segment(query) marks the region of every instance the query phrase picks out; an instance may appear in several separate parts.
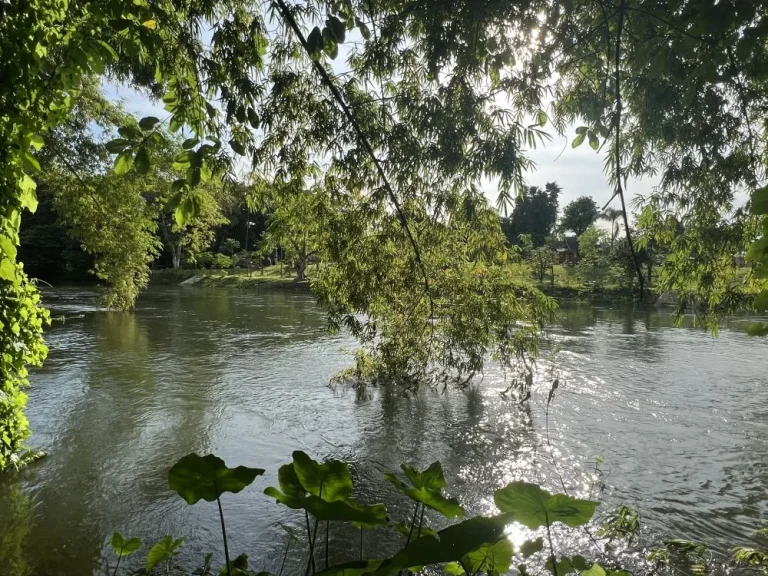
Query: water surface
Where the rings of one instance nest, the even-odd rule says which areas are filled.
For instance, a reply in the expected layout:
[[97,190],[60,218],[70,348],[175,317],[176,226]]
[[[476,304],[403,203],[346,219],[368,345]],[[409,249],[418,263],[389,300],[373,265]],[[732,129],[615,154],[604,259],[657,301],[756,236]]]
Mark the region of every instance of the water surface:
[[[550,336],[552,348],[560,349],[553,363],[541,360],[532,401],[523,405],[499,395],[506,385],[499,371],[488,369],[480,385],[464,392],[425,391],[414,398],[389,389],[328,388],[329,377],[349,364],[350,338],[326,334],[324,314],[308,295],[175,287],[154,288],[142,296],[134,314],[101,311],[92,292],[72,289],[46,292],[45,299],[55,315],[69,317],[48,330],[49,360],[33,374],[28,413],[34,433],[30,443],[50,455],[24,472],[0,477],[0,574],[80,575],[103,572],[113,560],[104,545],[115,530],[153,542],[168,534],[187,537],[178,564],[189,571],[198,565],[205,551],[222,549],[215,503],[189,506],[167,489],[166,472],[177,459],[190,452],[215,453],[229,463],[267,468],[267,474],[244,492],[222,498],[233,553],[248,552],[254,567],[274,568],[286,541],[280,522],[300,527],[302,518],[266,499],[262,489],[276,483],[276,471],[299,448],[318,458],[339,458],[350,461],[361,500],[386,502],[392,517],[405,518],[411,508],[383,481],[382,474],[405,461],[423,467],[439,458],[449,479],[449,491],[474,512],[491,511],[493,489],[520,478],[561,490],[561,477],[570,492],[586,495],[597,455],[606,488],[600,495],[603,513],[623,502],[641,509],[645,541],[674,537],[705,541],[720,551],[750,541],[750,533],[765,521],[768,451],[764,341],[746,337],[743,320],[736,320],[715,339],[701,330],[674,327],[668,312],[565,306]],[[383,555],[399,542],[397,535],[366,534],[366,549]],[[333,533],[333,561],[351,560],[343,533]],[[547,439],[546,396],[553,376],[562,382],[549,413]]]

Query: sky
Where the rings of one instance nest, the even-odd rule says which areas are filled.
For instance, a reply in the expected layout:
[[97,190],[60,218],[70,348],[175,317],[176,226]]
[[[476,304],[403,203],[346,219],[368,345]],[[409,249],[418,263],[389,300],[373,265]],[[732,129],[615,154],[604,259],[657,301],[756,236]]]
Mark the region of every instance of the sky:
[[[526,153],[535,163],[536,169],[525,174],[529,185],[543,187],[547,182],[556,181],[562,189],[559,202],[560,212],[570,202],[581,196],[592,196],[600,209],[609,201],[613,192],[603,171],[604,156],[605,151],[596,152],[585,143],[577,149],[571,148],[570,141],[575,135],[575,131],[571,130],[570,138],[553,137],[547,144],[539,144],[537,148]],[[145,96],[128,87],[104,83],[103,90],[109,99],[122,101],[127,111],[139,117],[154,115],[162,118],[167,114],[160,104],[153,102]],[[656,182],[649,180],[629,180],[625,193],[630,213],[632,198],[638,194],[648,195]],[[493,205],[496,205],[497,194],[494,182],[489,181],[483,184],[483,190]],[[620,201],[616,197],[609,206],[620,209]]]

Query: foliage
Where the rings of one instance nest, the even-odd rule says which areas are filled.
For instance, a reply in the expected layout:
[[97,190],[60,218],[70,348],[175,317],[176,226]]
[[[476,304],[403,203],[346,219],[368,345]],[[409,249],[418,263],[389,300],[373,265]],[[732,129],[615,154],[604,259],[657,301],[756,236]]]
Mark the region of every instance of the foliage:
[[530,529],[534,529],[544,526],[549,526],[555,522],[561,522],[568,526],[573,527],[581,526],[589,522],[594,513],[598,503],[587,500],[578,499],[562,494],[553,495],[536,485],[524,482],[513,482],[503,489],[497,490],[494,495],[494,500],[498,508],[509,517]]
[[556,255],[551,246],[545,245],[532,250],[527,260],[539,282],[543,282],[545,274],[552,268],[556,260]]
[[399,490],[406,494],[410,499],[418,503],[437,511],[447,518],[464,516],[464,511],[455,498],[447,499],[441,493],[443,488],[447,485],[439,462],[434,462],[424,471],[420,473],[406,464],[402,464],[401,466],[411,484],[410,486],[401,481],[398,477],[390,473],[385,473],[385,478]]
[[640,516],[638,510],[621,505],[611,517],[606,520],[602,528],[596,531],[596,535],[606,537],[610,540],[619,539],[626,539],[630,542],[638,533],[640,526]]
[[562,217],[558,227],[564,232],[571,232],[580,237],[597,219],[599,214],[596,203],[591,197],[585,196],[581,196],[567,205],[564,209]]
[[558,199],[561,189],[556,182],[548,182],[543,190],[536,186],[530,187],[521,195],[516,198],[511,218],[502,218],[502,228],[509,244],[520,244],[520,235],[529,234],[535,247],[544,245],[546,238],[552,234],[557,220],[558,204]]
[[165,562],[169,573],[172,559],[178,554],[178,550],[185,538],[173,539],[169,534],[150,549],[147,556],[145,567],[146,571],[150,572],[159,565]]
[[592,224],[579,236],[579,261],[577,268],[580,277],[585,281],[595,281],[597,271],[606,264],[605,254],[604,252],[606,236],[605,231]]
[[168,480],[170,488],[175,491],[189,504],[193,504],[202,499],[211,502],[216,500],[225,492],[237,493],[252,483],[256,477],[263,474],[265,470],[240,466],[233,469],[227,468],[222,460],[211,454],[202,457],[196,454],[189,454],[178,461],[169,471]]

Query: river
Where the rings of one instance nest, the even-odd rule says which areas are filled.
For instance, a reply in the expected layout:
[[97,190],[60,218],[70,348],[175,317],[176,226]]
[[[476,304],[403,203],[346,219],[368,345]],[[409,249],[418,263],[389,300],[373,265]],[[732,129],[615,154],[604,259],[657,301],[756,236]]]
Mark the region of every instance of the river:
[[[446,472],[450,492],[475,513],[492,509],[492,490],[512,480],[524,479],[560,489],[559,474],[572,492],[586,495],[596,456],[601,457],[603,514],[622,502],[641,510],[644,541],[674,537],[705,541],[721,554],[734,544],[750,544],[752,529],[762,527],[768,513],[768,415],[764,341],[746,336],[744,319],[733,319],[717,338],[699,329],[675,327],[668,312],[571,305],[562,308],[550,335],[553,348],[561,348],[553,363],[541,360],[532,400],[523,406],[499,395],[505,386],[500,372],[488,369],[481,384],[467,391],[424,391],[414,398],[389,389],[328,388],[328,378],[349,363],[350,338],[326,334],[324,316],[311,297],[301,294],[235,291],[195,287],[156,287],[143,295],[134,314],[100,310],[94,292],[80,289],[47,290],[44,297],[54,316],[67,316],[48,330],[49,359],[32,374],[28,413],[34,433],[29,443],[50,455],[23,472],[0,476],[0,574],[81,575],[102,572],[115,561],[105,546],[114,530],[153,543],[167,534],[186,537],[178,564],[189,571],[200,563],[205,551],[221,549],[216,504],[189,506],[167,488],[166,471],[181,455],[214,452],[230,464],[263,467],[268,472],[242,493],[222,498],[233,555],[248,552],[253,567],[276,568],[287,540],[280,523],[301,527],[303,518],[265,498],[263,488],[276,484],[276,470],[299,448],[316,458],[342,458],[350,463],[361,500],[386,502],[393,518],[405,518],[410,508],[381,477],[404,461],[423,467],[439,458]],[[366,549],[384,554],[400,536],[366,535]],[[562,382],[549,413],[549,439],[544,412],[553,368]],[[333,560],[350,559],[341,534],[333,533]]]

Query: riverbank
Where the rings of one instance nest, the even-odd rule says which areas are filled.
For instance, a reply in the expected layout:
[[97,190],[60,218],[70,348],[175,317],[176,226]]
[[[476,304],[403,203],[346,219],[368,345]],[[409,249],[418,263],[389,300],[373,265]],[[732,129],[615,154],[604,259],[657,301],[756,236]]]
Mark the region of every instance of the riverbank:
[[301,292],[310,293],[310,285],[308,281],[297,281],[290,275],[281,275],[280,266],[266,267],[263,271],[258,270],[230,269],[226,270],[188,269],[164,269],[152,271],[150,285],[187,285],[266,290]]
[[[162,269],[153,271],[150,279],[151,285],[190,285],[245,289],[303,292],[307,293],[311,291],[309,280],[301,282],[295,280],[291,272],[285,269],[281,272],[280,266],[273,266],[260,270],[229,269],[223,270],[195,269]],[[566,278],[565,274],[556,274],[555,285],[545,282],[536,284],[544,293],[560,301],[583,302],[598,304],[623,304],[639,301],[639,294],[635,291],[620,286],[578,283]],[[647,289],[641,304],[651,305],[655,303],[659,296],[653,289]]]

